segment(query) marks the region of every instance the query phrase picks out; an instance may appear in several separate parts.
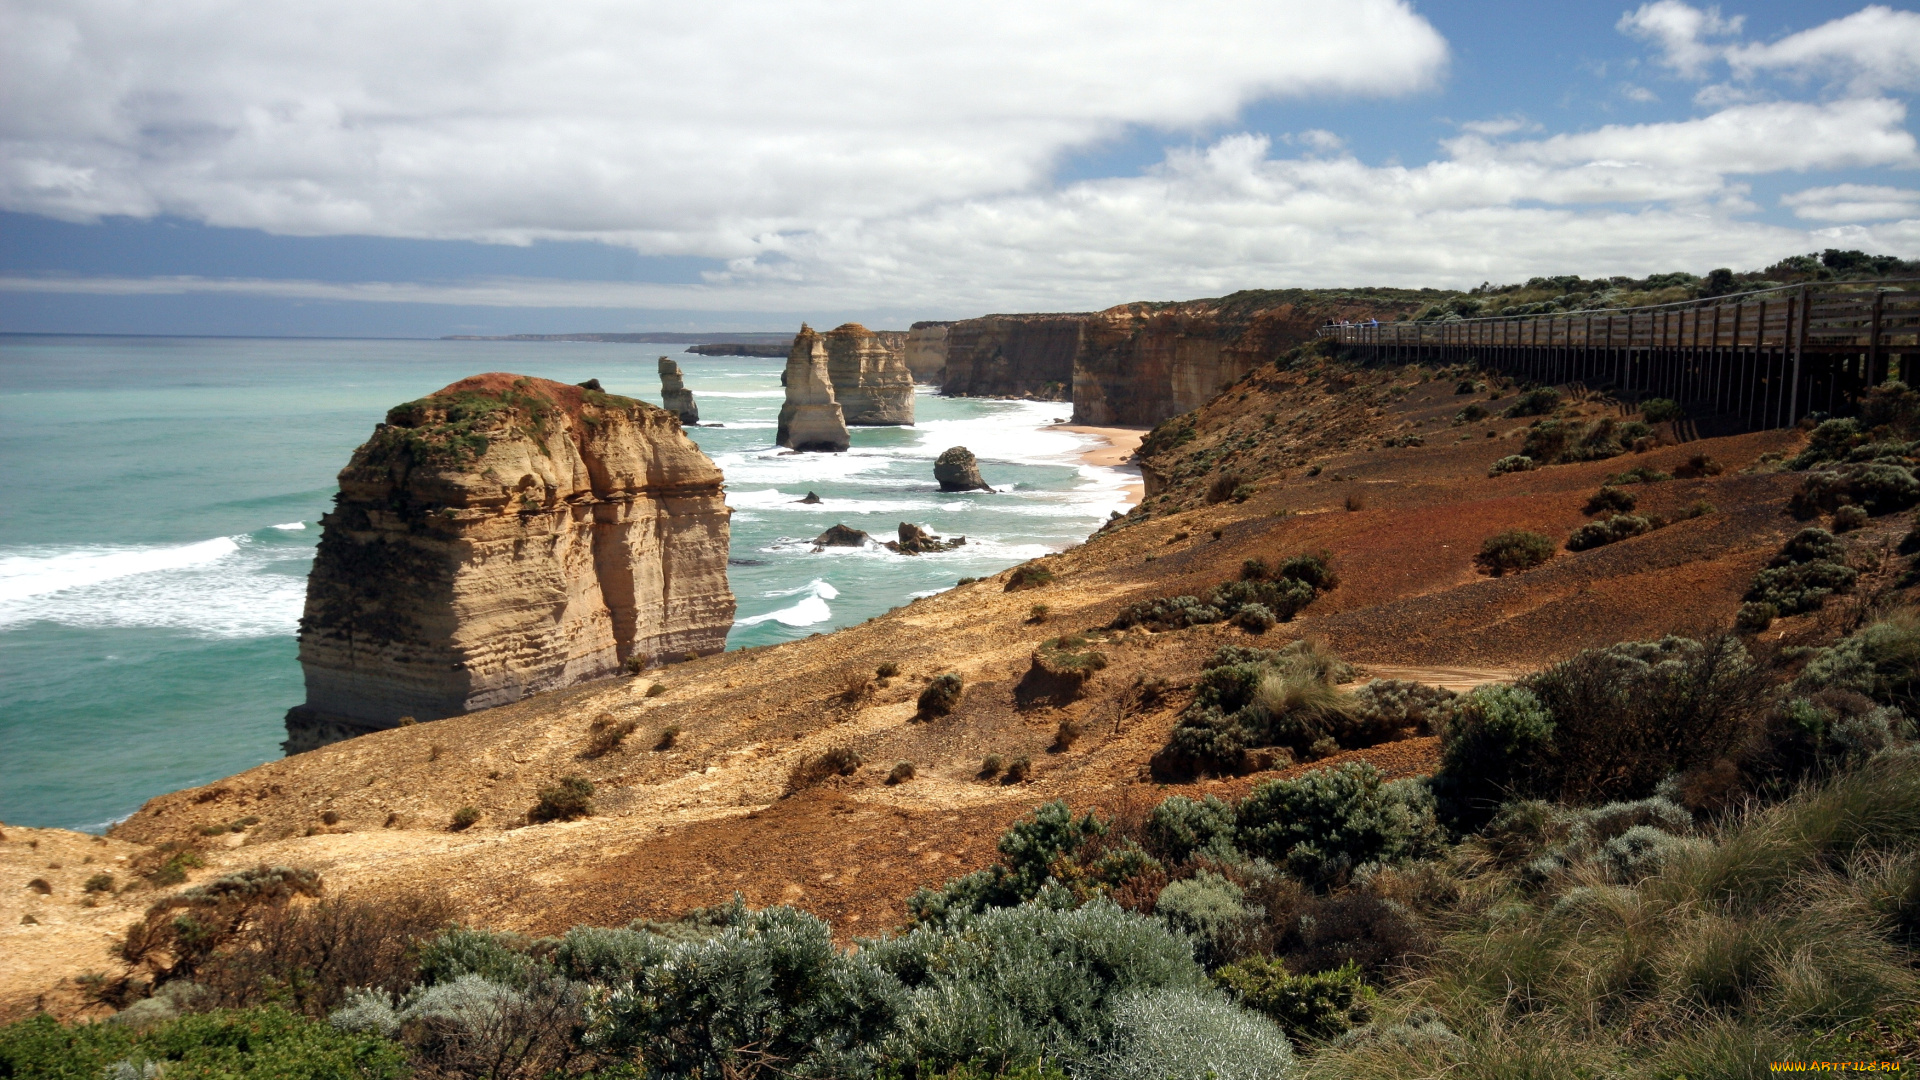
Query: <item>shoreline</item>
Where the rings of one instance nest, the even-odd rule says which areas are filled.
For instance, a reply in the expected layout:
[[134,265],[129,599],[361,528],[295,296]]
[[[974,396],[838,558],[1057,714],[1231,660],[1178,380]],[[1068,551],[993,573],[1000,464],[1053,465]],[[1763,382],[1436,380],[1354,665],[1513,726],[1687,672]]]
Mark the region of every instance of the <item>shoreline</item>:
[[1092,447],[1082,451],[1079,456],[1082,463],[1093,466],[1117,469],[1131,474],[1135,477],[1124,488],[1132,505],[1137,505],[1144,500],[1144,480],[1140,478],[1138,465],[1132,465],[1130,460],[1151,428],[1139,427],[1096,426],[1071,423],[1056,423],[1046,426],[1044,430],[1056,430],[1095,436],[1104,440],[1106,445]]

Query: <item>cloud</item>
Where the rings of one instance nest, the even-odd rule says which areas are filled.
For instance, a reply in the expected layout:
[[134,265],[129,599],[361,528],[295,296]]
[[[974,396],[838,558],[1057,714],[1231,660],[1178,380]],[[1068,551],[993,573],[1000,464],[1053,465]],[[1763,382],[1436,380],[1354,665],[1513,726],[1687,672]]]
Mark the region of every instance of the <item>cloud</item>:
[[1852,184],[1842,184],[1808,189],[1782,196],[1781,204],[1793,210],[1796,216],[1806,220],[1840,222],[1859,222],[1920,217],[1920,190]]
[[0,17],[0,207],[73,219],[167,213],[215,224],[298,234],[362,234],[523,242],[537,238],[602,238],[659,254],[744,255],[759,236],[1037,186],[1065,153],[1137,127],[1182,130],[1225,121],[1252,100],[1310,95],[1398,95],[1431,86],[1445,70],[1447,43],[1403,1],[1197,0],[1178,9],[1138,0],[1089,5],[993,0],[964,5],[910,5],[881,0],[521,3],[510,0],[398,5],[380,0],[208,0],[128,4],[113,0],[8,0]]
[[1703,39],[1738,35],[1745,17],[1722,18],[1718,6],[1701,9],[1676,0],[1656,0],[1622,16],[1616,26],[1619,31],[1653,42],[1660,50],[1662,63],[1683,77],[1702,78],[1708,65],[1719,57],[1722,50]]
[[1737,46],[1728,50],[1726,56],[1735,73],[1743,78],[1770,72],[1800,78],[1824,77],[1845,86],[1850,93],[1861,95],[1920,87],[1920,13],[1873,5],[1855,13],[1770,43]]

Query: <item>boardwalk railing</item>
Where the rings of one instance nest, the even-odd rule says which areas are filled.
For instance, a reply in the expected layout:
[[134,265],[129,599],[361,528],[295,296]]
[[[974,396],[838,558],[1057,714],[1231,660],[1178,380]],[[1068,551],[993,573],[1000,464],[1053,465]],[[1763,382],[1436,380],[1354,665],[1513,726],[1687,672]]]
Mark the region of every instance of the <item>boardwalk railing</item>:
[[1785,287],[1736,296],[1638,308],[1424,322],[1329,325],[1319,331],[1372,360],[1435,363],[1469,362],[1519,378],[1549,384],[1580,383],[1630,399],[1662,396],[1679,401],[1694,417],[1721,416],[1744,428],[1790,427],[1811,413],[1850,413],[1861,392],[1895,374],[1911,380],[1920,373],[1905,370],[1909,357],[1920,368],[1920,278]]

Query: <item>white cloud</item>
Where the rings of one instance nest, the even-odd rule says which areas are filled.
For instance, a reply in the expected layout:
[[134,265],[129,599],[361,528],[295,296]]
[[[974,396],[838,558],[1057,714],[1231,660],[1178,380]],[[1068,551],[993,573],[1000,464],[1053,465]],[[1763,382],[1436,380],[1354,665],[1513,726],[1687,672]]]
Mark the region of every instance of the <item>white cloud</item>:
[[1722,50],[1703,39],[1738,35],[1745,17],[1722,18],[1718,6],[1701,9],[1677,0],[1656,0],[1622,16],[1616,27],[1619,31],[1651,41],[1660,49],[1662,63],[1684,77],[1701,78],[1710,63],[1719,57]]
[[1489,138],[1493,138],[1525,131],[1530,132],[1541,130],[1542,126],[1518,114],[1484,120],[1463,122],[1459,126],[1464,132]]
[[602,237],[655,253],[743,254],[764,234],[1027,188],[1043,181],[1062,154],[1136,126],[1178,130],[1219,122],[1264,96],[1404,94],[1433,84],[1446,66],[1446,42],[1403,1],[1198,0],[1177,9],[1141,0],[1094,5],[1007,0],[932,6],[873,0],[523,3],[509,0],[430,4],[343,0],[317,5],[281,0],[7,0],[0,4],[0,207],[68,218],[169,213],[223,225],[312,234],[345,233],[518,241],[542,237]]
[[1657,93],[1648,88],[1634,84],[1629,83],[1621,85],[1621,92],[1623,96],[1632,101],[1643,104],[1657,103],[1660,99]]
[[1920,217],[1920,190],[1853,184],[1843,184],[1808,189],[1782,196],[1781,204],[1793,210],[1796,216],[1807,220],[1841,222],[1862,222],[1915,217]]
[[1824,77],[1846,86],[1850,93],[1866,95],[1888,90],[1920,88],[1920,14],[1874,4],[1855,13],[1770,43],[1742,45],[1728,50],[1727,58],[1736,74],[1746,78],[1759,73],[1778,73],[1799,78]]

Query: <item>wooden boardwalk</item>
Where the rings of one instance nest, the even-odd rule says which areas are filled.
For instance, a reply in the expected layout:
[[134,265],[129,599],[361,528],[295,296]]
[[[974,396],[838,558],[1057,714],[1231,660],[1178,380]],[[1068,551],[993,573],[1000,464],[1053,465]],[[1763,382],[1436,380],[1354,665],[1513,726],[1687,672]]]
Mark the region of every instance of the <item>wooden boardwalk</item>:
[[1890,279],[1787,287],[1743,295],[1649,307],[1441,321],[1326,326],[1319,331],[1369,361],[1447,364],[1464,362],[1542,384],[1579,384],[1629,400],[1672,398],[1699,420],[1720,419],[1720,426],[1741,429],[1788,427],[1813,414],[1847,415],[1863,390],[1891,377],[1915,377],[1903,365],[1910,356],[1920,365],[1920,279]]

